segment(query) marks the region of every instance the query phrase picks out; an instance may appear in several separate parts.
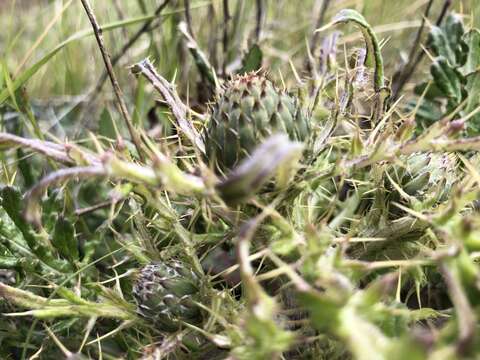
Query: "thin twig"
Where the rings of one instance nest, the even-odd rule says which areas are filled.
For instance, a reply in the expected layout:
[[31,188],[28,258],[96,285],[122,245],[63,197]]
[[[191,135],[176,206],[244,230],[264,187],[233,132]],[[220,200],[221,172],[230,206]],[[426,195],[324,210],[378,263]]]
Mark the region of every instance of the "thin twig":
[[393,100],[397,99],[399,94],[410,77],[416,66],[413,60],[415,55],[420,47],[420,43],[423,32],[425,27],[426,21],[429,15],[434,0],[429,0],[423,16],[421,24],[417,32],[413,45],[407,58],[407,62],[402,68],[397,78],[392,87],[392,98]]
[[[149,31],[152,27],[154,21],[156,20],[163,10],[168,4],[171,0],[164,0],[157,8],[154,13],[157,18],[146,21],[142,27],[124,44],[119,52],[113,56],[111,62],[114,67],[126,53],[137,41],[143,34]],[[99,80],[92,94],[96,94],[100,92],[104,84],[108,77],[108,72],[104,71]]]
[[73,163],[72,159],[68,156],[64,146],[52,142],[35,139],[28,139],[17,136],[12,134],[4,133],[0,133],[0,145],[7,145],[20,146],[24,148],[28,148],[38,153],[40,153],[54,160],[62,163],[71,165]]
[[318,42],[320,38],[320,32],[314,30],[322,27],[325,17],[327,11],[330,5],[331,1],[329,0],[323,0],[319,12],[318,16],[315,22],[313,30],[313,34],[308,45],[308,53],[304,63],[304,68],[306,72],[313,76],[316,75],[314,70],[315,64],[314,58],[315,52],[318,46]]
[[109,207],[113,202],[112,200],[108,200],[88,207],[77,209],[75,211],[75,215],[77,216],[81,216],[95,211],[106,207]]
[[[323,0],[321,8],[320,8],[318,16],[316,20],[314,29],[319,29],[323,25],[326,13],[330,5],[331,1],[332,0]],[[318,45],[318,41],[320,37],[320,32],[316,31],[314,31],[309,46],[310,44],[310,49],[312,53],[313,54]]]
[[429,0],[429,1],[425,10],[424,17],[423,15],[421,25],[419,28],[417,32],[415,40],[408,57],[408,59],[413,59],[413,58],[419,47],[422,34],[425,27],[426,21],[428,19],[432,5],[434,0]]
[[432,152],[441,153],[459,151],[480,151],[480,136],[475,137],[455,139],[438,139],[425,143],[414,140],[401,145],[392,146],[390,150],[381,154],[365,155],[345,162],[345,167],[348,168],[352,167],[361,168],[383,161],[389,161],[393,159],[398,155],[409,155],[418,152]]
[[[405,72],[405,77],[402,81],[398,86],[400,87],[395,90],[394,88],[394,99],[399,95],[401,90],[411,77],[422,60],[425,54],[425,51],[420,51],[417,55],[415,59],[412,61],[408,71]],[[445,0],[440,14],[436,22],[436,26],[439,26],[442,22],[447,12],[447,11],[451,4],[451,0]]]
[[21,137],[11,134],[0,132],[0,146],[8,145],[13,147],[18,146],[29,149],[58,162],[68,165],[75,165],[79,159],[82,163],[91,165],[100,164],[100,161],[97,156],[82,148],[70,143],[62,144],[58,144],[53,142],[36,139],[30,139]]
[[223,0],[223,14],[224,18],[223,29],[223,38],[222,42],[223,48],[223,57],[222,72],[224,76],[226,72],[226,67],[228,60],[228,25],[231,18],[228,0]]
[[445,0],[440,14],[436,22],[436,26],[440,26],[443,21],[444,18],[447,13],[448,8],[451,6],[452,2],[452,0]]
[[133,126],[131,118],[128,112],[127,107],[123,98],[123,94],[116,78],[113,68],[111,60],[104,43],[101,29],[96,19],[88,0],[81,0],[83,6],[86,12],[91,24],[106,68],[113,87],[113,89],[117,99],[119,109],[127,125],[132,140],[136,147],[139,156],[143,161],[142,149],[139,135],[138,134]]
[[185,8],[185,15],[188,31],[192,37],[193,38],[195,38],[192,25],[192,21],[190,7],[190,1],[188,0],[184,0]]
[[260,41],[262,30],[264,20],[265,12],[265,7],[264,0],[256,0],[256,19],[255,38],[257,43]]

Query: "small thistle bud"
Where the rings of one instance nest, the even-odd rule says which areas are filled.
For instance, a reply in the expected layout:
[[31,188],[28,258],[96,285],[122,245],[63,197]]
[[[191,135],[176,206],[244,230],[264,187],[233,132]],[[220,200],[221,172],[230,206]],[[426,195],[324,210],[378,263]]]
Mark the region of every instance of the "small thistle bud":
[[[407,157],[401,167],[393,166],[391,170],[393,179],[401,188],[403,193],[421,202],[427,202],[432,205],[444,200],[444,198],[449,192],[455,180],[456,159],[454,155],[450,154],[424,153],[417,153]],[[396,191],[390,195],[394,198],[399,195]]]
[[147,265],[141,270],[134,286],[133,293],[135,297],[139,314],[155,324],[158,329],[163,331],[170,332],[178,330],[181,321],[189,323],[198,323],[201,319],[200,309],[194,304],[194,297],[199,293],[199,283],[198,278],[194,272],[185,264],[178,261],[171,261],[168,263],[154,263]]

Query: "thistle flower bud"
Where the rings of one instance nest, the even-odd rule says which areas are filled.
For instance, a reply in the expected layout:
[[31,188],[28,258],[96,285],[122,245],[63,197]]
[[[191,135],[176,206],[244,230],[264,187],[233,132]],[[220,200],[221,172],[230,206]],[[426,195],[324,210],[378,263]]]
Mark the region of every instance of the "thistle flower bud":
[[198,278],[194,272],[185,264],[178,261],[172,261],[168,263],[154,263],[147,265],[141,270],[134,287],[133,291],[137,304],[139,314],[155,324],[158,329],[163,331],[170,332],[175,331],[179,328],[181,321],[192,323],[198,323],[201,319],[200,309],[194,304],[194,297],[198,294],[199,288]]
[[231,169],[247,156],[251,154],[254,148],[269,136],[275,133],[286,133],[291,140],[303,142],[308,138],[310,131],[310,124],[298,98],[294,97],[283,91],[277,89],[274,84],[261,75],[251,73],[236,77],[228,82],[216,102],[211,106],[210,116],[205,135],[206,154],[209,161],[215,163],[217,168],[223,172]]

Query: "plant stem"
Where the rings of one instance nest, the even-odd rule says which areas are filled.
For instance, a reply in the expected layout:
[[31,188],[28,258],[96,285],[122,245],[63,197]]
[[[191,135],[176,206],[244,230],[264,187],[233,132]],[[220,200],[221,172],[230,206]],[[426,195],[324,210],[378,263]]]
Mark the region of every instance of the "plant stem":
[[228,25],[231,18],[228,2],[228,0],[223,0],[223,14],[224,18],[223,29],[223,40],[222,38],[223,54],[222,73],[225,77],[226,70],[226,66],[228,61]]
[[134,127],[126,105],[123,98],[123,94],[115,75],[110,57],[105,46],[102,34],[102,30],[99,25],[96,19],[88,0],[81,0],[83,6],[89,19],[91,24],[107,71],[113,87],[113,89],[117,99],[119,109],[127,125],[130,135],[140,157],[143,161],[142,149],[139,135]]
[[[323,0],[318,16],[316,20],[314,30],[319,28],[323,25],[325,16],[331,2],[331,0]],[[310,48],[312,55],[317,47],[317,44],[320,37],[320,33],[314,31],[309,44]]]
[[[125,54],[137,41],[142,35],[151,29],[152,24],[157,18],[152,18],[144,23],[144,25],[132,36],[128,40],[123,46],[121,50],[113,56],[111,62],[114,67]],[[93,94],[99,93],[108,77],[108,72],[104,72],[100,78],[93,92]],[[157,8],[153,14],[158,17],[166,6],[167,6],[170,0],[164,0]]]
[[[393,85],[393,95],[392,100],[395,101],[398,97],[401,91],[413,74],[423,58],[425,54],[425,51],[420,51],[414,60],[413,57],[415,51],[417,47],[417,40],[419,43],[419,39],[430,10],[433,0],[431,0],[427,6],[423,20],[413,47],[408,60],[409,65],[405,66],[404,71],[402,71],[403,76]],[[451,4],[451,0],[445,0],[443,7],[435,25],[438,26],[441,24]]]
[[190,6],[190,0],[184,0],[185,6],[185,14],[188,31],[192,37],[193,38],[195,38],[192,25],[192,22]]
[[393,83],[392,88],[392,100],[396,100],[399,94],[415,69],[418,64],[413,60],[418,48],[420,47],[420,42],[422,34],[434,0],[429,0],[423,16],[421,24],[417,32],[414,42],[407,59],[407,62],[402,68],[398,75],[397,80]]
[[256,19],[255,38],[257,43],[260,41],[262,30],[265,14],[265,5],[263,0],[256,0],[256,8],[257,10],[256,15]]

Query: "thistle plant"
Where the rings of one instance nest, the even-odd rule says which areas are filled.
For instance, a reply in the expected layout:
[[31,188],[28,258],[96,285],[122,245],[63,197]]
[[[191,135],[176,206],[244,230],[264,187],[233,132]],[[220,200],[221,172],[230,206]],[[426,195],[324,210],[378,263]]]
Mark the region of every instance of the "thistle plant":
[[[257,2],[256,23],[244,52],[236,52],[245,14],[252,10],[250,2],[239,2],[233,10],[223,2],[223,23],[216,18],[218,2],[209,4],[211,26],[223,29],[221,58],[215,49],[203,50],[201,33],[195,34],[191,7],[203,4],[185,1],[185,22],[168,0],[157,11],[172,10],[165,37],[174,36],[190,52],[195,69],[180,66],[176,80],[172,81],[147,58],[129,67],[138,87],[135,99],[136,116],[128,114],[133,101],[122,92],[117,77],[122,70],[113,67],[94,11],[87,0],[82,0],[111,82],[123,124],[106,109],[102,114],[102,130],[110,119],[113,138],[91,132],[80,142],[33,137],[7,124],[0,136],[3,157],[15,156],[19,164],[3,161],[0,213],[0,301],[3,322],[0,328],[0,355],[5,358],[46,357],[129,359],[439,359],[474,358],[478,351],[479,245],[478,197],[480,137],[467,137],[466,122],[477,114],[473,108],[442,107],[442,117],[418,130],[412,114],[404,115],[404,103],[390,103],[387,61],[383,57],[388,47],[361,14],[353,10],[341,10],[330,22],[313,33],[317,36],[352,23],[360,32],[360,49],[347,46],[336,56],[335,36],[307,56],[309,71],[305,77],[294,69],[290,79],[267,67],[263,27],[264,1]],[[26,106],[18,106],[22,76],[12,80],[5,70],[0,82],[8,94],[1,106],[24,115]],[[449,47],[455,54],[466,53],[471,62],[480,50],[480,43],[471,41],[468,46]],[[142,119],[142,101],[155,93],[161,99],[148,110],[149,126]],[[200,92],[191,91],[183,81],[190,76],[201,85]],[[37,171],[45,158],[49,161],[47,174]],[[463,102],[477,101],[462,92]],[[40,155],[25,160],[25,153]],[[470,62],[460,62],[451,71]],[[350,104],[358,100],[362,108]]]

